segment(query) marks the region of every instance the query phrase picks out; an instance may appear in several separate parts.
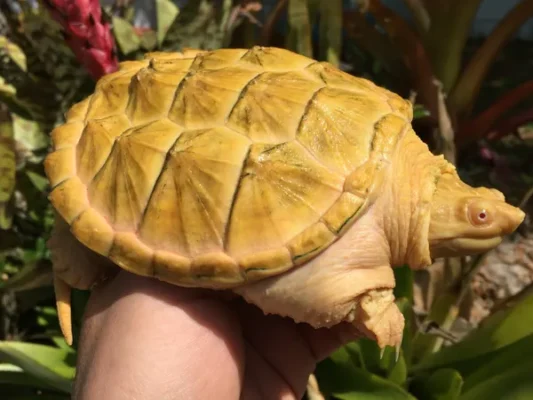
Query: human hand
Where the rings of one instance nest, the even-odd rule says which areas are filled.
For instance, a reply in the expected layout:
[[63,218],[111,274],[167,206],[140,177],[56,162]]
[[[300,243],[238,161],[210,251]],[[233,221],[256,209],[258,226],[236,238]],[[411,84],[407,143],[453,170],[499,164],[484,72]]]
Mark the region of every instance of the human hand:
[[296,324],[292,320],[275,316],[266,316],[257,308],[238,298],[229,300],[220,298],[215,291],[182,288],[152,279],[138,276],[122,271],[112,280],[94,289],[87,306],[79,347],[77,374],[73,397],[78,400],[104,399],[108,400],[135,399],[151,400],[182,399],[216,399],[221,400],[246,399],[302,399],[308,378],[318,362],[344,343],[354,339],[356,334],[349,325],[340,325],[332,329],[315,329],[305,324]]

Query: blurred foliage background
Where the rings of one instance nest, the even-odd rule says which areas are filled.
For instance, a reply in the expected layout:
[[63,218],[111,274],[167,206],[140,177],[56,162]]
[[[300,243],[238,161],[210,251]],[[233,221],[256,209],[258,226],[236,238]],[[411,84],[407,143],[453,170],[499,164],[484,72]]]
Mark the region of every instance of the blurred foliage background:
[[[465,181],[497,187],[529,214],[522,227],[495,250],[474,258],[437,260],[428,270],[414,273],[405,266],[396,268],[396,297],[407,321],[402,349],[397,362],[391,348],[381,356],[376,344],[365,339],[349,344],[318,365],[309,382],[307,399],[462,399],[533,399],[533,390],[533,237],[531,223],[533,184],[533,42],[516,34],[533,16],[533,0],[511,1],[508,8],[484,34],[473,34],[479,7],[491,0],[398,0],[394,1],[288,0],[2,0],[0,7],[0,398],[5,399],[68,399],[75,371],[76,345],[68,347],[60,334],[53,296],[51,267],[46,241],[53,223],[42,162],[49,145],[49,132],[62,120],[66,109],[92,92],[97,78],[116,69],[118,61],[141,58],[146,50],[178,51],[184,47],[210,49],[259,45],[284,47],[333,64],[347,72],[368,78],[412,100],[415,105],[414,129],[435,153],[442,153],[455,164]],[[73,296],[73,316],[77,335],[88,293],[76,291]]]

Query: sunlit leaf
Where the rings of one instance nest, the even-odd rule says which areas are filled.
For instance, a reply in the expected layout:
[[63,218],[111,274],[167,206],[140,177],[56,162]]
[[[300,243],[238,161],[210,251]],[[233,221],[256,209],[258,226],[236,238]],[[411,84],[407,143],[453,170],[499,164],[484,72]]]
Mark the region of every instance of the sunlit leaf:
[[311,26],[307,0],[289,0],[288,5],[288,15],[289,31],[287,39],[287,47],[292,50],[307,57],[312,57],[313,55],[311,37]]
[[0,289],[18,291],[32,289],[43,286],[49,286],[52,281],[52,271],[49,264],[42,262],[29,262],[20,269],[16,275],[5,281],[0,281]]
[[[447,0],[446,2],[424,1],[427,6],[429,20],[426,21],[428,29],[421,35],[427,53],[432,63],[432,66],[436,77],[442,83],[444,92],[448,94],[455,83],[463,65],[463,60],[464,48],[472,29],[472,24],[478,10],[480,4],[484,0]],[[433,7],[428,3],[441,3]]]
[[135,51],[139,50],[141,44],[141,40],[135,31],[134,27],[128,22],[124,19],[113,15],[112,22],[114,35],[118,45],[123,54],[127,55]]
[[175,3],[169,0],[155,0],[156,11],[157,17],[157,42],[160,46],[162,44],[169,29],[179,13],[179,8],[175,4]]
[[460,116],[466,116],[470,113],[489,70],[502,48],[517,31],[533,14],[533,0],[524,0],[519,2],[503,17],[495,28],[484,41],[482,45],[473,56],[463,71],[457,83],[453,88],[449,96],[449,102],[454,111]]
[[319,46],[320,52],[319,56],[321,60],[325,60],[336,66],[339,65],[342,42],[342,21],[343,5],[342,0],[333,0],[329,1],[321,1],[319,6],[320,18],[320,41]]
[[72,382],[75,372],[75,353],[71,351],[38,344],[9,341],[0,341],[0,362],[9,363],[13,364],[19,367],[32,377],[41,381],[52,387],[67,393],[71,391]]
[[9,229],[12,222],[12,217],[10,207],[10,202],[15,188],[16,166],[16,159],[13,132],[13,125],[10,115],[0,103],[0,229]]
[[141,34],[140,37],[140,44],[142,48],[143,49],[147,51],[151,51],[155,49],[158,43],[157,42],[157,35],[155,31],[151,30],[147,30]]
[[33,151],[42,149],[46,149],[49,143],[49,132],[44,132],[42,126],[36,122],[29,119],[27,119],[15,114],[13,115],[14,137],[16,141],[21,144],[27,149]]
[[9,57],[14,62],[18,65],[21,70],[26,71],[27,69],[27,63],[25,54],[19,46],[6,38],[5,36],[0,36],[0,55]]

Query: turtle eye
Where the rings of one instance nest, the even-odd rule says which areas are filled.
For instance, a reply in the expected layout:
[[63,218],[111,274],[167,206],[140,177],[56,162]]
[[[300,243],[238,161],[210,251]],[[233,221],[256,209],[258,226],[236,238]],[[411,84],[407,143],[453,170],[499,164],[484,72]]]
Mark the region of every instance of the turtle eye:
[[488,209],[488,208],[481,205],[470,204],[468,211],[468,216],[471,223],[475,226],[479,226],[486,225],[491,223],[493,219],[493,215]]

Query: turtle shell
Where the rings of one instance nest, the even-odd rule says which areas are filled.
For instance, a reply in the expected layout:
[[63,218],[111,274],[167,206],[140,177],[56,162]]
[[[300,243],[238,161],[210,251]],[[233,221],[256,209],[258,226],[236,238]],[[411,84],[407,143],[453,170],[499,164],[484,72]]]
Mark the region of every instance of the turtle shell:
[[412,118],[412,108],[409,102],[367,80],[349,75],[329,64],[276,48],[255,47],[250,49],[188,50],[178,53],[148,53],[144,60],[122,62],[119,70],[100,79],[93,94],[70,109],[63,124],[52,131],[53,150],[44,163],[52,187],[50,201],[80,242],[128,271],[185,286],[229,287],[281,273],[314,257],[342,235],[370,205],[378,193],[383,169]]

